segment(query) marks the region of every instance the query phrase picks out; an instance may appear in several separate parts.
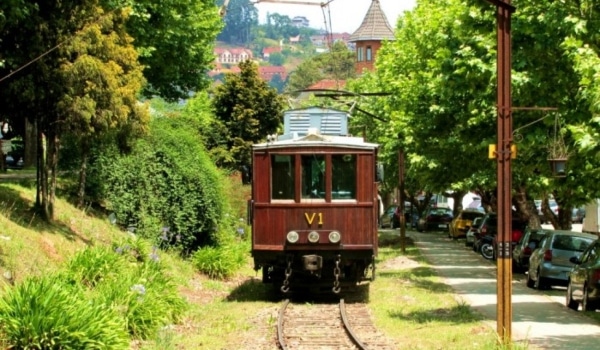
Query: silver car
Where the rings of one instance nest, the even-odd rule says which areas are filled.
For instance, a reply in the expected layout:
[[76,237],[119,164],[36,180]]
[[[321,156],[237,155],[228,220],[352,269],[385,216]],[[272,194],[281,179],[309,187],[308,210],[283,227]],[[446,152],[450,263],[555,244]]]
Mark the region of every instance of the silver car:
[[559,230],[547,230],[540,242],[537,249],[534,250],[529,260],[527,283],[528,288],[543,289],[556,285],[566,286],[568,282],[568,275],[574,265],[570,260],[573,256],[579,258],[584,250],[598,237],[592,234],[578,232]]
[[468,246],[473,247],[475,240],[475,233],[483,220],[483,217],[478,217],[473,220],[473,221],[471,225],[466,231],[465,238],[466,236],[465,245],[465,246],[470,247]]

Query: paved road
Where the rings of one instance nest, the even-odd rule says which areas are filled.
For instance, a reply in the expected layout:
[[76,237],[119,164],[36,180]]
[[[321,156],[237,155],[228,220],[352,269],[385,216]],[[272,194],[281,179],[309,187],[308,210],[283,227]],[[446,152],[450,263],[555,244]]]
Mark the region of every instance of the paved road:
[[[512,309],[513,313],[512,332],[513,341],[523,341],[530,344],[530,349],[552,349],[587,350],[600,348],[600,324],[578,312],[572,311],[564,306],[564,297],[565,289],[556,288],[551,291],[537,291],[526,287],[524,274],[514,274],[513,281]],[[446,232],[422,233],[408,231],[406,235],[412,238],[424,256],[445,280],[456,292],[457,298],[469,304],[483,315],[486,321],[493,329],[497,328],[496,314],[497,308],[496,284],[497,280],[495,264],[484,259],[465,246],[463,240],[454,241],[448,238]]]

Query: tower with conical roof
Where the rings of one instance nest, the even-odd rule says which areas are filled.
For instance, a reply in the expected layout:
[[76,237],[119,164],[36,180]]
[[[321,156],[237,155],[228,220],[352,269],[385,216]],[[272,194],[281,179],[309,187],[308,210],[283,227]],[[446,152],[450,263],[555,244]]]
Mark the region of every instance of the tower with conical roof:
[[372,3],[361,25],[351,36],[349,41],[355,43],[356,49],[356,60],[355,67],[358,74],[362,73],[364,69],[373,70],[376,55],[384,40],[394,40],[394,32],[381,8],[379,0],[372,0]]

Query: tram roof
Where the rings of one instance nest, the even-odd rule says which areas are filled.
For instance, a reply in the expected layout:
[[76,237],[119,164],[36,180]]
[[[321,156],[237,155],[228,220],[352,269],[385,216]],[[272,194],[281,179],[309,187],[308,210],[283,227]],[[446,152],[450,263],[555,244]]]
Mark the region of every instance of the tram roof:
[[253,149],[264,149],[283,148],[292,146],[313,147],[346,147],[368,149],[375,149],[379,147],[379,144],[365,142],[362,137],[327,135],[323,135],[316,133],[309,133],[308,135],[300,137],[296,135],[283,135],[277,136],[277,140],[267,142],[253,145]]

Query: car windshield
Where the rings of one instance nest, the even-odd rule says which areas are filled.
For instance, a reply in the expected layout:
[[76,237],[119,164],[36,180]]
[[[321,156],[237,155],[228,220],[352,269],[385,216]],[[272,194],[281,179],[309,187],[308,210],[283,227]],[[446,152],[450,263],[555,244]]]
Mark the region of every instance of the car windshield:
[[591,243],[592,239],[582,237],[563,235],[556,235],[552,243],[552,248],[555,249],[573,251],[583,252]]

